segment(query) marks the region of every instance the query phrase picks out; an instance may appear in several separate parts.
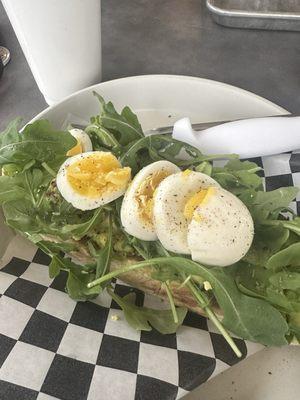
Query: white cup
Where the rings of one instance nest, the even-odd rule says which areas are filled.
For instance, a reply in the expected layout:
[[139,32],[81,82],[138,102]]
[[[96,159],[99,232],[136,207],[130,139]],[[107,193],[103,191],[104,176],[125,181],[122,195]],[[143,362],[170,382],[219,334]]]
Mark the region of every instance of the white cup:
[[[101,0],[2,0],[3,4],[20,43],[38,86],[46,101],[50,106],[73,92],[90,85],[101,81]],[[23,97],[26,98],[26,92]]]

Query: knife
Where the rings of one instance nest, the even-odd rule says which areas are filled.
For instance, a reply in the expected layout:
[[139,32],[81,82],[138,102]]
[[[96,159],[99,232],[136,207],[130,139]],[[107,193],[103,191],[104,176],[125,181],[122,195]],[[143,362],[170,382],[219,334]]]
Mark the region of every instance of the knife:
[[199,149],[205,154],[222,154],[233,153],[238,154],[242,158],[248,158],[278,154],[300,149],[300,116],[289,115],[242,119],[234,121],[224,121],[192,124],[188,118],[183,118],[175,122],[174,126],[163,127],[150,130],[145,133],[147,135],[172,133],[173,138],[190,144]]

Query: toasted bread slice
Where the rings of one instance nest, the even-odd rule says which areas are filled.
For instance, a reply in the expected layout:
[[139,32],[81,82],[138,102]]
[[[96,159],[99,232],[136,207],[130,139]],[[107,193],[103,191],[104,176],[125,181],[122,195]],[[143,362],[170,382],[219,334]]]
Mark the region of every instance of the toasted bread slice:
[[[138,269],[119,275],[118,278],[122,281],[146,293],[158,296],[163,299],[167,299],[168,297],[164,286],[161,281],[153,279],[151,275],[153,270],[151,266]],[[201,315],[205,315],[204,309],[200,308],[191,293],[185,286],[180,286],[180,284],[176,282],[171,282],[170,287],[171,288],[175,304],[186,308]],[[69,253],[69,255],[80,263],[92,263],[94,260],[90,253],[86,244],[80,241],[69,240],[70,243],[76,244],[77,250]],[[110,271],[116,270],[124,266],[124,262],[127,265],[139,262],[141,259],[137,257],[130,257],[123,261],[113,260],[110,265]],[[51,236],[45,236],[43,239],[54,242],[61,242],[59,238]],[[214,305],[215,310],[219,313],[218,307]]]

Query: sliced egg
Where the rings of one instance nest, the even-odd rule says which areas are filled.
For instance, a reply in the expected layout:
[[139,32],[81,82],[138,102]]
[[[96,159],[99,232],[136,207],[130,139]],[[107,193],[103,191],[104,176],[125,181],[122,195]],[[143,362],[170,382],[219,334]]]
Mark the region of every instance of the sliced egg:
[[121,212],[121,222],[126,232],[142,240],[150,241],[157,239],[153,223],[153,196],[156,189],[163,180],[170,175],[176,173],[181,170],[176,165],[168,161],[157,161],[143,168],[135,177],[127,190],[122,203]]
[[[219,184],[209,176],[202,173],[186,170],[169,176],[161,182],[155,192],[154,200],[153,213],[154,229],[162,245],[168,250],[176,253],[187,254],[191,254],[187,239],[188,227],[190,220],[184,214],[184,210],[187,203],[191,198],[197,194],[197,207],[201,200],[202,196],[201,191],[210,187],[219,187]],[[190,203],[190,207],[194,211],[192,203]]]
[[191,221],[188,226],[187,243],[193,260],[209,265],[220,266],[225,266],[233,264],[238,261],[246,254],[250,247],[253,239],[254,231],[253,221],[250,213],[247,208],[236,196],[222,188],[214,187],[210,187],[205,191],[192,197],[186,205],[184,211],[185,217]]
[[81,153],[88,152],[93,150],[92,145],[92,143],[88,134],[82,130],[76,128],[69,130],[70,134],[77,140],[77,144],[67,152],[67,156],[73,156]]
[[128,166],[123,168],[117,158],[111,152],[92,151],[94,152],[87,152],[73,156],[65,161],[58,172],[56,180],[57,187],[64,199],[70,203],[76,208],[83,210],[88,210],[97,208],[114,200],[124,194],[131,178],[131,170]]

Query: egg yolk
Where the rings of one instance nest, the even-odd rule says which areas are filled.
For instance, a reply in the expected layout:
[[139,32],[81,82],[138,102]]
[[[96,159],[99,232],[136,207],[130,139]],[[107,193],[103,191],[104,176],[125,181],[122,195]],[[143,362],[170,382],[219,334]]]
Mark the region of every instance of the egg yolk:
[[120,163],[112,153],[106,152],[98,152],[95,154],[91,154],[87,156],[82,155],[80,159],[66,167],[66,173],[67,179],[74,191],[89,198],[97,198],[104,194],[113,192],[117,190],[125,188],[129,183],[131,176],[131,169],[127,167],[122,168]]
[[79,154],[83,152],[83,148],[81,143],[78,139],[77,141],[77,144],[72,148],[68,151],[66,155],[69,156],[73,156]]
[[138,202],[139,206],[140,217],[148,224],[153,225],[153,212],[154,198],[153,200],[155,190],[162,180],[166,178],[170,174],[166,171],[159,171],[149,175],[142,183],[139,187],[136,193],[135,197]]
[[202,205],[206,203],[208,201],[209,197],[213,195],[215,192],[215,188],[213,187],[208,187],[210,188],[203,189],[198,192],[191,197],[187,202],[185,205],[184,210],[184,215],[186,219],[191,220],[197,207],[202,204]]
[[188,169],[187,169],[183,171],[182,174],[183,177],[188,177],[191,173],[192,171]]

